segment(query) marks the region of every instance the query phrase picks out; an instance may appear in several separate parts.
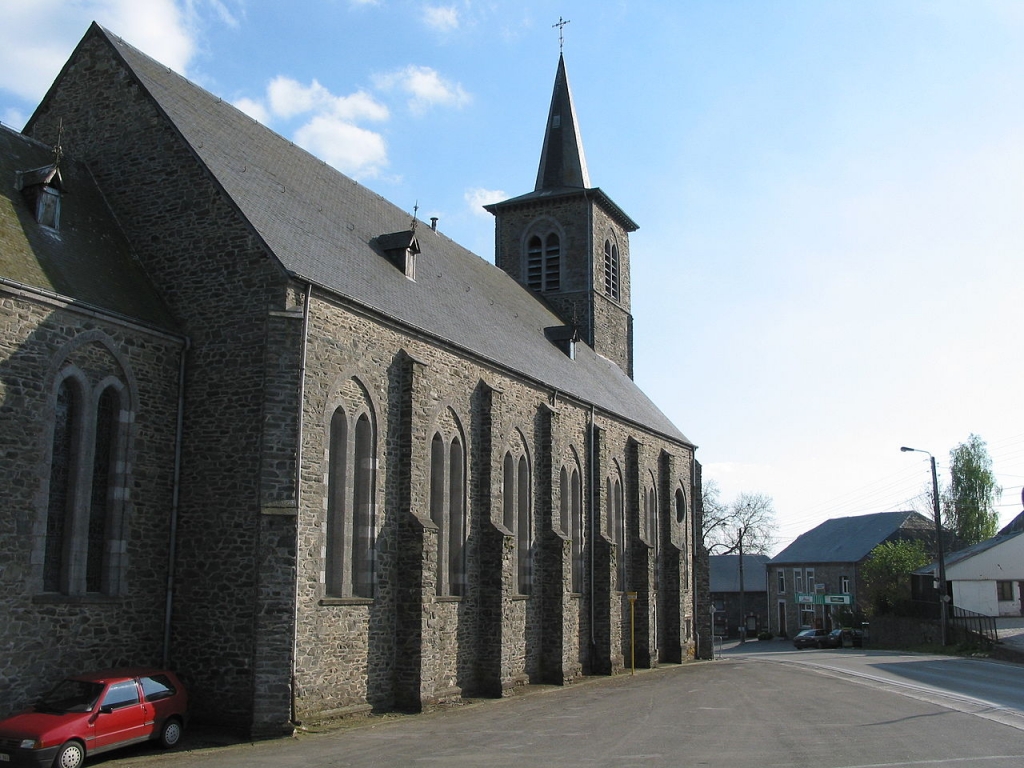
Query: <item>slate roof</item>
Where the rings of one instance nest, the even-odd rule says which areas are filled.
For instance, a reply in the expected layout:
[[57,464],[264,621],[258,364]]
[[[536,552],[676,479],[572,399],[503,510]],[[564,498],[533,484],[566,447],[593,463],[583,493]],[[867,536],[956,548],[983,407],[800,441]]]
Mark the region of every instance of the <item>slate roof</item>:
[[410,215],[223,101],[154,60],[94,23],[86,35],[103,35],[152,99],[287,272],[437,339],[685,444],[690,442],[619,367],[581,343],[574,362],[544,337],[544,328],[565,324],[543,301],[510,278],[506,273],[428,226],[418,224],[416,232],[421,251],[417,258],[416,281],[411,281],[370,244],[376,237],[410,229]]
[[[1024,534],[1024,528],[1013,528],[1013,522],[1003,529],[995,536],[978,543],[944,555],[943,560],[946,568],[976,556],[1017,537]],[[930,563],[918,569],[914,573],[923,575],[935,573],[937,567],[937,560]]]
[[[17,173],[54,167],[53,149],[0,125],[0,276],[13,281],[173,331],[176,324],[131,251],[88,170],[72,158],[64,157],[59,165],[62,192],[59,225],[56,231],[40,226],[25,196],[16,187]],[[49,174],[36,174],[26,182],[41,181]]]
[[876,545],[901,536],[896,535],[902,532],[919,531],[921,535],[913,538],[920,538],[934,530],[934,523],[919,513],[911,511],[901,511],[830,519],[800,536],[770,561],[772,565],[807,563],[856,563],[864,559]]
[[[728,555],[714,555],[709,557],[710,593],[734,592],[738,593],[740,589],[739,578],[739,563],[740,557],[737,553]],[[767,565],[770,560],[769,556],[757,554],[743,554],[743,561],[744,578],[743,583],[744,592],[767,592]]]
[[1003,536],[1017,532],[1024,532],[1024,510],[1009,523],[997,533],[997,536]]

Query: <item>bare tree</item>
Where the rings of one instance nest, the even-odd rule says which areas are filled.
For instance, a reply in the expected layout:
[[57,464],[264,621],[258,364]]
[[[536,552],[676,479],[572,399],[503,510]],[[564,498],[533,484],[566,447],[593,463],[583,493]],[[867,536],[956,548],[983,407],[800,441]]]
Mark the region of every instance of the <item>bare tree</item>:
[[730,554],[742,549],[745,554],[770,554],[775,545],[777,525],[772,497],[762,493],[741,493],[730,505],[720,502],[720,490],[714,480],[708,480],[703,487],[702,499],[704,506],[703,542],[711,555]]

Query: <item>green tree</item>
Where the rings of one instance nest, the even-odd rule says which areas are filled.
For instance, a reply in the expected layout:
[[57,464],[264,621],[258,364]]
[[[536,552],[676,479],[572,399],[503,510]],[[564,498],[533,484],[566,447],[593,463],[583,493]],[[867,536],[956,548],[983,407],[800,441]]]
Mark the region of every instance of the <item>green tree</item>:
[[950,483],[944,498],[944,509],[945,527],[954,533],[965,547],[992,537],[997,533],[999,516],[994,504],[1003,491],[996,482],[986,444],[978,435],[971,434],[967,441],[950,451]]
[[865,587],[865,595],[873,613],[882,614],[891,612],[901,602],[911,598],[910,574],[931,561],[922,542],[914,540],[901,540],[882,543],[873,549],[863,564],[860,571]]

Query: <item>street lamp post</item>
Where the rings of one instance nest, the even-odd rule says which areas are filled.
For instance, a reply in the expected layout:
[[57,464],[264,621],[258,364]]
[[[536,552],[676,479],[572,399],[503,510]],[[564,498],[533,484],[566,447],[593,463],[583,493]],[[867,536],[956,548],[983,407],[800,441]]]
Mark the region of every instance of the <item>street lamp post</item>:
[[943,547],[943,534],[941,524],[936,465],[935,458],[929,451],[904,446],[899,449],[903,452],[921,452],[927,454],[930,458],[933,493],[933,507],[936,536],[940,609],[940,638],[942,646],[947,645],[947,622],[948,602]]

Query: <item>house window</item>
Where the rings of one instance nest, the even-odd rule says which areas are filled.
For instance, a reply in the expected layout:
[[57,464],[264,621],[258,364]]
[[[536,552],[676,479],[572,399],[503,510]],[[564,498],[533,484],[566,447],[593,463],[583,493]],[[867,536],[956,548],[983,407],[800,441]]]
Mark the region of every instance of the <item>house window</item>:
[[817,591],[815,581],[815,572],[813,568],[808,568],[805,572],[805,588],[808,593],[814,593]]
[[850,580],[848,576],[841,576],[841,594],[850,594]]
[[543,239],[538,235],[531,236],[527,244],[527,286],[531,289],[537,291],[556,291],[560,289],[561,262],[560,257],[560,239],[556,233],[549,233]]
[[376,530],[375,509],[376,453],[374,428],[367,413],[359,414],[352,429],[343,407],[338,407],[331,418],[329,443],[325,571],[325,594],[330,597],[373,597],[374,582]]
[[777,590],[780,595],[785,594],[786,590],[785,577],[785,573],[784,569],[779,568],[776,572],[777,578]]
[[801,569],[795,568],[793,570],[794,589],[796,594],[804,593],[803,581],[803,577]]
[[1014,585],[1012,581],[997,581],[996,583],[998,600],[1002,602],[1010,601],[1014,601]]
[[119,537],[121,507],[126,494],[124,447],[121,430],[124,392],[119,383],[109,384],[99,393],[94,410],[86,407],[84,386],[75,376],[66,376],[58,386],[54,402],[54,416],[43,571],[43,591],[70,594],[117,594],[119,587],[115,540]]
[[464,452],[459,437],[453,437],[447,445],[441,434],[437,432],[432,440],[431,448],[430,485],[430,497],[431,517],[438,530],[437,539],[438,543],[436,593],[440,595],[463,595],[466,581],[465,554],[466,528],[465,513]]
[[511,452],[507,452],[503,464],[503,521],[506,527],[515,537],[516,582],[514,588],[518,594],[527,595],[531,594],[532,572],[532,534],[530,496],[531,482],[529,467],[525,454],[514,457]]
[[604,244],[605,256],[605,294],[617,302],[620,296],[620,274],[619,251],[617,245],[609,240],[606,240]]

